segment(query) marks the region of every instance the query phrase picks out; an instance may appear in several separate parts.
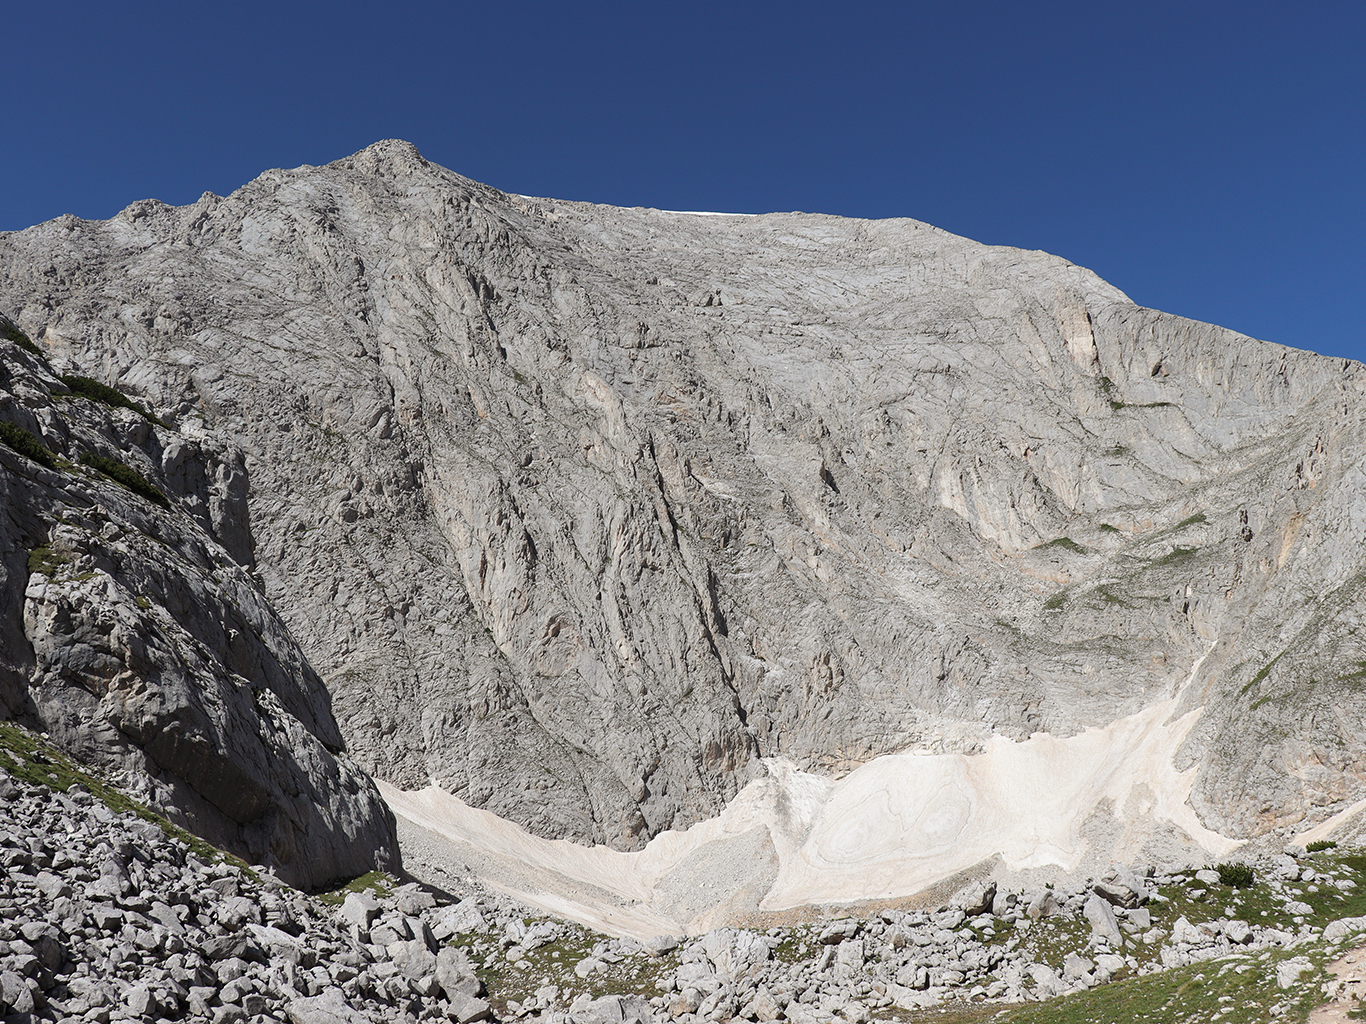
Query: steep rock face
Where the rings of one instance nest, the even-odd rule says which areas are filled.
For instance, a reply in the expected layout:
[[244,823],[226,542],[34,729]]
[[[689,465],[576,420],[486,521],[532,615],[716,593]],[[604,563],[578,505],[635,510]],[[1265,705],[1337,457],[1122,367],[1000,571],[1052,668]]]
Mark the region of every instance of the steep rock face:
[[911,220],[869,222],[810,215],[704,216],[511,197],[429,164],[407,144],[387,141],[327,167],[268,172],[233,195],[175,209],[147,200],[100,224],[64,218],[0,238],[0,300],[55,358],[131,390],[244,453],[255,560],[269,598],[326,682],[350,750],[377,776],[410,789],[429,782],[542,833],[637,847],[649,836],[714,813],[771,753],[835,773],[898,749],[975,750],[988,734],[1072,733],[1164,700],[1192,676],[1182,699],[1205,710],[1181,763],[1201,766],[1192,800],[1208,827],[1245,835],[1362,794],[1361,595],[1366,518],[1362,366],[1278,347],[1139,307],[1090,273],[1053,256],[976,244]]
[[[0,631],[0,695],[7,715],[38,725],[66,750],[123,773],[138,796],[210,840],[276,869],[284,880],[306,887],[398,864],[394,822],[371,781],[347,755],[324,687],[253,578],[245,505],[248,483],[239,450],[188,425],[178,433],[125,408],[110,407],[74,393],[39,359],[8,340],[0,343],[0,422],[27,431],[37,450],[0,443]],[[122,463],[157,489],[139,494],[80,460],[91,455]]]

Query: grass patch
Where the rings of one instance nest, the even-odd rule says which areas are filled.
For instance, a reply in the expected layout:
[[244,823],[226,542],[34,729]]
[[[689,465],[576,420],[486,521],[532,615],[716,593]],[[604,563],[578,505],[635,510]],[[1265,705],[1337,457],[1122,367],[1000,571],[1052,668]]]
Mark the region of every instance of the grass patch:
[[86,376],[62,374],[60,378],[73,394],[92,400],[113,408],[126,408],[136,413],[152,423],[163,427],[167,425],[141,404],[135,401],[117,389]]
[[1097,588],[1095,592],[1103,603],[1116,605],[1127,608],[1135,607],[1111,591],[1108,586],[1103,585]]
[[1043,608],[1048,611],[1057,611],[1062,609],[1065,605],[1067,601],[1066,593],[1061,591],[1054,594],[1044,601]]
[[1064,536],[1045,543],[1040,547],[1049,548],[1060,548],[1078,554],[1084,554],[1088,553],[1088,549],[1074,541],[1068,537]]
[[1174,403],[1163,401],[1159,402],[1141,403],[1126,403],[1121,401],[1117,401],[1112,399],[1109,404],[1112,411],[1119,411],[1126,408],[1145,409],[1160,408],[1172,406]]
[[[1319,1001],[1324,965],[1341,954],[1342,947],[1315,943],[1290,949],[1273,947],[1246,951],[1173,969],[1131,976],[1094,989],[1042,1003],[1010,1008],[994,1018],[1004,1024],[1115,1024],[1132,1021],[1147,1024],[1198,1024],[1214,1021],[1236,1024],[1268,1024],[1272,1021],[1302,1021]],[[1346,854],[1329,848],[1313,855],[1314,872],[1352,880],[1357,887],[1344,891],[1316,877],[1313,886],[1302,882],[1284,884],[1277,893],[1270,884],[1255,881],[1247,888],[1191,885],[1187,879],[1159,887],[1159,898],[1148,905],[1155,926],[1167,930],[1181,915],[1197,926],[1226,916],[1295,933],[1302,926],[1284,911],[1284,899],[1295,899],[1310,905],[1311,913],[1302,916],[1304,925],[1321,928],[1332,920],[1366,914],[1366,857],[1360,849]],[[1023,945],[1033,958],[1057,968],[1066,952],[1085,945],[1085,922],[1051,918],[1035,923]],[[1282,990],[1275,981],[1277,964],[1296,956],[1308,957],[1312,967],[1293,988]],[[1131,942],[1125,948],[1144,967],[1158,965],[1160,945]]]
[[[545,983],[555,984],[561,988],[560,1003],[567,1004],[570,989],[576,995],[586,993],[595,999],[605,995],[653,994],[657,991],[655,983],[665,974],[676,969],[679,962],[676,952],[656,958],[642,952],[626,955],[581,979],[574,971],[574,966],[587,957],[598,955],[603,936],[575,924],[556,922],[560,934],[549,942],[532,949],[522,949],[514,962],[508,960],[498,936],[472,933],[454,936],[449,942],[465,950],[475,967],[475,973],[484,986],[487,1000],[499,1015],[504,1014],[510,1000],[521,1001]],[[535,926],[536,921],[524,918],[524,924]]]
[[78,783],[115,813],[132,815],[158,826],[168,837],[182,841],[199,857],[208,863],[225,862],[236,866],[255,877],[254,873],[243,860],[218,848],[162,817],[106,783],[88,769],[23,727],[10,722],[0,722],[0,768],[16,779],[63,793]]
[[1099,531],[1117,534],[1121,534],[1121,531],[1116,527],[1108,523],[1101,523],[1099,526]]
[[1261,683],[1268,675],[1271,670],[1284,654],[1284,650],[1264,666],[1253,677],[1240,691],[1240,696],[1245,694],[1254,687]]
[[1021,930],[1018,924],[1012,932],[1003,932],[997,937],[1001,941],[1008,941],[1007,936],[1012,934],[1020,938],[1019,948],[1033,960],[1061,970],[1067,953],[1084,949],[1090,934],[1090,925],[1081,915],[1073,916],[1060,914],[1035,922],[1026,930]]
[[384,872],[370,871],[351,880],[340,887],[319,894],[315,897],[322,903],[332,906],[340,906],[350,893],[372,892],[379,896],[386,896],[392,891],[396,883],[393,877]]
[[1153,561],[1153,566],[1167,566],[1181,563],[1189,559],[1199,549],[1192,547],[1185,547],[1177,546],[1170,552]]
[[57,456],[49,449],[31,432],[8,422],[0,422],[0,440],[13,450],[31,460],[55,470],[58,466]]
[[790,965],[809,958],[816,945],[816,931],[809,926],[789,929],[773,952],[773,958],[782,963]]
[[[996,1018],[1004,1024],[1116,1024],[1120,1022],[1144,1022],[1148,1024],[1186,1024],[1222,1020],[1235,1024],[1262,1024],[1285,1019],[1272,1011],[1285,997],[1274,983],[1274,962],[1269,964],[1249,960],[1244,963],[1209,961],[1115,982],[1091,990],[1014,1010]],[[1288,959],[1290,953],[1277,954],[1268,959]]]
[[69,558],[54,553],[49,546],[41,546],[32,550],[27,561],[27,569],[30,574],[39,573],[52,578],[60,571],[61,567],[70,563]]
[[169,502],[165,495],[140,473],[118,460],[97,454],[87,453],[82,455],[80,461],[119,483],[157,505],[164,508],[169,508]]
[[1205,514],[1201,512],[1193,515],[1183,520],[1176,525],[1175,529],[1179,530],[1189,526],[1206,523],[1207,521]]

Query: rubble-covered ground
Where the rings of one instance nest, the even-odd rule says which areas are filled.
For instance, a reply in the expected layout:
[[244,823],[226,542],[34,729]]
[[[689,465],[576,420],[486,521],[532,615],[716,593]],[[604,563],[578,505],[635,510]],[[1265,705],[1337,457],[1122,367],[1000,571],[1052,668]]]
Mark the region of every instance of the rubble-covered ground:
[[494,894],[454,879],[440,888],[371,874],[331,893],[304,894],[241,864],[153,815],[25,729],[0,723],[0,865],[0,996],[5,1022],[155,1020],[272,1021],[548,1020],[558,1024],[607,1024],[724,1021],[864,1022],[872,1020],[1147,1021],[1295,1021],[1332,995],[1347,1009],[1360,989],[1354,961],[1343,960],[1366,926],[1366,855],[1334,849],[1263,859],[1249,888],[1222,885],[1217,870],[1122,869],[1088,886],[1013,892],[977,883],[938,911],[886,911],[870,919],[841,919],[758,932],[726,927],[692,939],[663,938],[644,944],[533,915]]

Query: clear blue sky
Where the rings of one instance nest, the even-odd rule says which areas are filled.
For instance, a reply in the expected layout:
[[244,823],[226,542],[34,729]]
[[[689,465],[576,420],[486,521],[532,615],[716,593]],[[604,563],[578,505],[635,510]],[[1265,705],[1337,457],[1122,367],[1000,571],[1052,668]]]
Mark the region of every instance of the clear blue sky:
[[102,219],[141,197],[188,204],[206,189],[225,195],[269,167],[329,162],[386,136],[411,140],[430,159],[507,191],[617,204],[722,211],[806,210],[865,217],[911,216],[981,241],[1047,250],[1093,269],[1141,303],[1302,348],[1366,360],[1366,11],[1360,3],[1171,2],[891,3],[412,3],[76,3],[0,3],[4,27],[0,229],[17,229],[67,212]]

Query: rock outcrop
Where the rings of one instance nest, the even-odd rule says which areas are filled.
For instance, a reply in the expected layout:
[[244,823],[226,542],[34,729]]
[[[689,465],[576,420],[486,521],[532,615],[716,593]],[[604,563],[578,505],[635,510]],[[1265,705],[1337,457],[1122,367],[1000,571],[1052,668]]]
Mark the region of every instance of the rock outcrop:
[[[760,755],[786,755],[805,768],[836,773],[896,750],[975,751],[991,735],[1069,734],[1101,726],[1181,692],[1182,710],[1204,708],[1177,766],[1199,768],[1191,801],[1206,826],[1236,837],[1308,817],[1363,796],[1366,555],[1363,366],[1254,340],[1144,308],[1081,268],[1044,254],[981,245],[910,220],[872,222],[799,214],[714,217],[513,197],[429,164],[407,143],[380,143],[326,167],[271,171],[227,197],[176,209],[147,200],[102,223],[66,217],[0,238],[0,302],[55,362],[128,390],[180,425],[182,435],[241,452],[254,568],[272,607],[329,689],[348,748],[368,771],[405,789],[431,783],[542,834],[638,847],[654,834],[712,815],[754,775]],[[41,586],[26,584],[36,638],[56,627]],[[337,741],[302,706],[277,698],[321,745]]]
[[367,774],[346,755],[327,691],[255,579],[246,505],[248,481],[239,449],[187,422],[175,431],[117,392],[54,373],[5,320],[11,340],[0,341],[0,652],[0,700],[7,715],[41,728],[65,749],[95,764],[126,773],[126,783],[140,798],[201,836],[276,870],[282,879],[304,887],[399,864],[394,820]]

